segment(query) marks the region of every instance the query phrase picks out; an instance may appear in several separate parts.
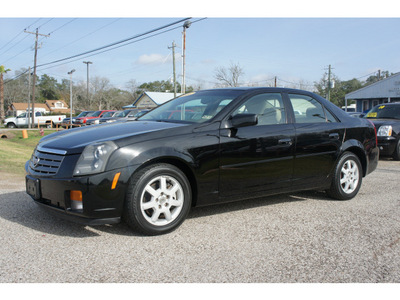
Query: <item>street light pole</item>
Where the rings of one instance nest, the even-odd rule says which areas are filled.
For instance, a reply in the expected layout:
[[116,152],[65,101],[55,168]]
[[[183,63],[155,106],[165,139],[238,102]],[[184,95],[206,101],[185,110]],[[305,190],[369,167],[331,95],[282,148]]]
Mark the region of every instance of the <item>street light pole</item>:
[[185,94],[185,59],[186,41],[186,28],[189,28],[191,24],[191,22],[190,21],[186,21],[183,26],[183,39],[182,56],[182,60],[183,58],[182,65],[182,80],[181,93],[184,94]]
[[75,72],[75,69],[74,69],[67,73],[70,75],[70,125],[72,129],[72,113],[73,109],[72,104],[72,73]]
[[87,95],[88,107],[89,105],[88,109],[90,110],[90,105],[89,90],[89,64],[92,64],[92,62],[88,61],[83,61],[83,64],[84,62],[87,66]]

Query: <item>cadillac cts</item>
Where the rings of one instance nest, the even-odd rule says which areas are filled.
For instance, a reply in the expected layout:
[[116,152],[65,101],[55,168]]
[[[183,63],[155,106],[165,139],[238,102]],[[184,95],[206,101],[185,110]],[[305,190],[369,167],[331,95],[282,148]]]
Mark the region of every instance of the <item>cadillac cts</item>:
[[352,199],[358,192],[364,176],[376,169],[379,153],[375,128],[369,120],[351,117],[331,103],[317,95],[306,91],[278,88],[233,88],[199,91],[176,98],[142,116],[136,121],[125,122],[79,128],[54,133],[41,139],[26,166],[26,191],[39,205],[70,220],[90,225],[118,223],[123,219],[134,229],[149,235],[166,233],[178,227],[184,220],[192,206],[201,206],[295,191],[316,189],[325,190],[330,197],[340,200]]

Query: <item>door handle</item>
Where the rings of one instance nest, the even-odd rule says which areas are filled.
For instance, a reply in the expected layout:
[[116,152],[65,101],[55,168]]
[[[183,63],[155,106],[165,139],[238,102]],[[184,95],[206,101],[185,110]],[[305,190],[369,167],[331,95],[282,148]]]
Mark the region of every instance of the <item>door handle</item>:
[[288,146],[292,145],[292,139],[288,138],[286,139],[282,139],[278,140],[278,145],[290,145]]
[[329,138],[332,139],[339,140],[339,134],[337,133],[331,133],[330,135],[329,133]]

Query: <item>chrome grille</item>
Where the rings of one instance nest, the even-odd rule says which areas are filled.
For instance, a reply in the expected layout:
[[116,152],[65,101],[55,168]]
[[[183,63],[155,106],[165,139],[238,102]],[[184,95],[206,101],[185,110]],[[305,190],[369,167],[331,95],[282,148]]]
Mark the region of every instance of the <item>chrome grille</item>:
[[36,173],[37,173],[41,175],[53,175],[57,174],[59,168],[65,156],[57,154],[52,154],[39,151],[36,149],[33,154],[29,163],[30,168]]

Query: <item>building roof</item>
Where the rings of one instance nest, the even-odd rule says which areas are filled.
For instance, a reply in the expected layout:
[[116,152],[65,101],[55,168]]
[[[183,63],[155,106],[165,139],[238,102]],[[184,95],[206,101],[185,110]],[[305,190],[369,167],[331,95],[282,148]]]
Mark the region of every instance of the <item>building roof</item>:
[[46,104],[50,109],[54,110],[55,108],[59,110],[59,109],[63,109],[61,108],[57,108],[55,107],[56,103],[60,103],[60,101],[63,105],[64,109],[68,109],[68,106],[64,100],[46,100]]
[[[138,102],[145,96],[149,97],[156,105],[160,105],[174,98],[174,93],[158,92],[144,92],[137,98],[133,104],[122,107],[125,108],[135,108],[137,103]],[[175,94],[178,96],[183,95],[180,93]]]
[[[155,92],[144,92],[144,94],[145,94],[158,105],[160,105],[174,98],[174,93]],[[175,94],[180,97],[181,93],[180,93]]]
[[[21,103],[15,102],[10,105],[10,108],[13,107],[16,109],[14,110],[27,110],[28,108],[28,103]],[[47,110],[49,110],[49,108],[46,104],[42,103],[35,103],[35,108],[43,108]],[[32,102],[30,105],[31,109],[32,107]]]
[[400,73],[396,73],[396,74],[367,86],[360,89],[352,92],[345,95],[345,99],[365,99],[388,98],[393,98],[400,97]]

